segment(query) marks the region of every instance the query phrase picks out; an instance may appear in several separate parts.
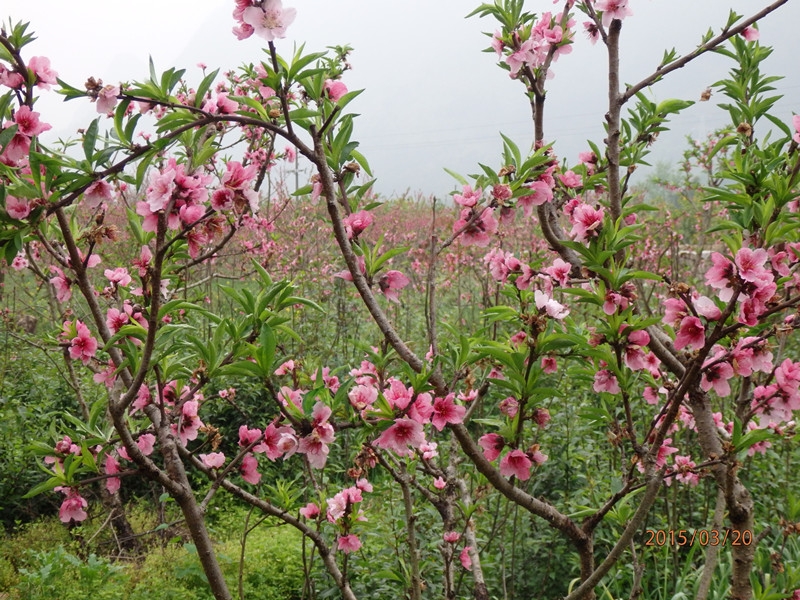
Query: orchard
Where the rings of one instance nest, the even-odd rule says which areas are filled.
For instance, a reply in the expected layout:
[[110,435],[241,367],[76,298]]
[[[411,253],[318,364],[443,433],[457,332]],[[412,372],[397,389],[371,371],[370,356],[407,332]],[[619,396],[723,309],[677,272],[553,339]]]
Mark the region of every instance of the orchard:
[[[499,156],[489,156],[469,174],[452,172],[456,191],[436,197],[385,198],[375,192],[369,157],[360,151],[347,45],[313,53],[292,40],[292,24],[308,16],[277,0],[235,0],[231,33],[253,49],[254,62],[194,78],[176,66],[135,81],[62,81],[55,57],[38,56],[31,24],[9,21],[0,34],[0,232],[3,353],[0,362],[0,508],[6,550],[0,550],[0,598],[372,598],[761,599],[800,598],[800,512],[795,411],[800,409],[800,233],[800,115],[776,111],[775,76],[763,67],[772,50],[760,37],[759,22],[781,18],[782,0],[714,25],[689,54],[666,50],[661,63],[630,85],[620,80],[620,39],[636,25],[636,3],[625,0],[567,0],[557,4],[504,0],[478,6],[468,17],[485,22],[491,52],[530,111],[532,136],[525,148],[501,134]],[[589,140],[575,162],[559,153],[558,139],[548,139],[547,91],[566,82],[552,76],[586,35],[604,58],[608,89],[604,139]],[[673,118],[712,94],[729,125],[693,141],[672,180],[649,180],[637,171]],[[679,69],[714,53],[728,60],[728,69],[701,98],[654,101],[649,91]],[[49,141],[54,123],[36,105],[42,95],[60,95],[72,105],[92,103],[97,114],[73,139]],[[301,158],[314,168],[310,178],[291,194],[284,173]]]

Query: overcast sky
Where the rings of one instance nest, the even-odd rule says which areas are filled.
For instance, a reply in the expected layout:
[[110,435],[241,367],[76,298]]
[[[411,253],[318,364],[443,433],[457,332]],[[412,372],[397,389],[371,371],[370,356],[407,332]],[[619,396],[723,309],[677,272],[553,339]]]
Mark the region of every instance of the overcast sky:
[[[526,149],[531,144],[530,111],[520,85],[496,66],[496,55],[482,52],[490,40],[481,33],[496,30],[490,19],[464,18],[478,3],[462,0],[284,0],[284,6],[296,6],[297,17],[286,38],[277,42],[279,52],[290,54],[294,43],[307,42],[308,50],[320,50],[330,45],[351,44],[355,49],[345,81],[350,89],[367,89],[351,106],[359,114],[355,134],[378,179],[376,190],[387,195],[407,191],[443,195],[453,189],[454,180],[442,170],[446,167],[462,173],[477,172],[477,162],[499,166],[500,130]],[[89,75],[108,83],[145,78],[150,54],[159,71],[172,66],[187,68],[187,77],[193,85],[202,77],[197,62],[224,69],[262,60],[260,37],[238,42],[231,33],[233,1],[212,0],[140,0],[124,3],[117,0],[3,0],[1,11],[15,20],[27,20],[40,38],[25,50],[24,57],[47,55],[61,78],[80,88]],[[719,30],[731,8],[748,17],[768,3],[755,0],[630,0],[634,15],[625,20],[622,33],[622,81],[633,83],[648,75],[659,63],[664,50],[674,46],[681,54],[693,49],[709,26]],[[579,31],[573,52],[554,65],[555,78],[549,81],[545,128],[547,140],[556,142],[556,152],[573,164],[589,139],[601,144],[605,96],[605,57],[603,45],[591,46]],[[776,48],[767,65],[771,74],[788,76],[777,88],[785,97],[777,106],[777,116],[790,123],[792,113],[800,112],[800,35],[800,2],[794,0],[760,23],[761,42]],[[654,100],[676,97],[696,100],[707,86],[724,77],[731,64],[721,57],[709,54],[668,78],[650,91]],[[651,158],[654,162],[678,160],[686,133],[699,137],[724,123],[725,114],[714,106],[716,97],[711,102],[694,105],[675,124],[675,131],[663,135]],[[74,101],[62,107],[59,97],[44,98],[36,107],[61,136],[69,136],[95,116],[92,106]],[[528,1],[529,11],[557,10],[550,0]]]

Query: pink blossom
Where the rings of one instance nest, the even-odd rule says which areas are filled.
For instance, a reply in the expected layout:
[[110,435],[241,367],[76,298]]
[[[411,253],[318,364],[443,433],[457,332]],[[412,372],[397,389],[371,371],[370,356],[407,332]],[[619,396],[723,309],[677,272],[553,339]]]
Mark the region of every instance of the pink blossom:
[[337,544],[337,549],[345,553],[350,553],[358,551],[361,548],[362,544],[360,540],[355,534],[351,534],[344,536],[339,536]]
[[396,270],[391,270],[380,276],[378,281],[379,291],[389,300],[399,304],[399,292],[411,282],[404,274]]
[[478,217],[475,219],[475,211],[468,209],[462,210],[460,217],[453,225],[453,229],[454,233],[463,230],[461,240],[462,245],[466,246],[471,245],[475,245],[479,247],[486,247],[490,241],[490,236],[497,231],[498,224],[493,215],[495,209],[487,207],[480,212]]
[[352,406],[358,411],[362,411],[370,406],[377,400],[378,390],[374,386],[368,385],[357,385],[348,393],[348,397]]
[[696,467],[696,463],[692,461],[690,456],[675,455],[673,471],[676,473],[675,478],[678,482],[689,485],[693,487],[699,484],[699,475],[693,471]]
[[96,109],[99,114],[107,114],[113,111],[120,93],[120,86],[106,85],[99,92],[96,101]]
[[247,454],[243,459],[240,466],[240,471],[244,480],[249,483],[256,485],[260,482],[261,475],[258,471],[258,460],[252,455]]
[[148,456],[153,452],[155,441],[155,436],[150,433],[145,433],[140,436],[136,441],[137,447],[139,448],[143,455]]
[[113,284],[125,287],[131,283],[132,279],[125,267],[119,267],[115,269],[106,269],[104,272],[105,277]]
[[[718,396],[723,397],[730,395],[731,391],[729,380],[733,377],[734,373],[733,367],[728,362],[717,362],[709,367],[705,365],[701,380],[701,387],[704,391],[708,391],[713,388]],[[716,356],[705,363],[707,364],[718,357]],[[723,349],[722,354],[725,353]]]
[[[106,455],[104,463],[104,470],[107,475],[115,475],[120,472],[118,460],[110,453]],[[119,477],[110,477],[106,479],[106,487],[109,493],[114,494],[119,491],[121,485],[121,481]]]
[[443,539],[446,543],[455,544],[460,540],[461,536],[458,532],[452,531],[448,531],[443,534]]
[[632,10],[628,6],[628,0],[598,0],[595,4],[595,9],[599,11],[603,11],[602,22],[604,27],[609,27],[614,19],[622,20],[627,16],[633,15]]
[[547,314],[551,317],[560,320],[564,319],[570,312],[568,308],[556,301],[540,290],[535,290],[534,297],[536,306],[540,310],[544,309]]
[[329,79],[325,81],[324,90],[329,98],[334,102],[338,102],[348,91],[347,86],[340,80],[333,80]]
[[477,205],[480,201],[482,197],[482,189],[478,188],[473,191],[470,185],[464,185],[462,189],[462,194],[454,194],[453,198],[456,203],[467,208],[471,208]]
[[500,412],[508,417],[513,419],[517,414],[519,410],[519,402],[513,397],[508,397],[500,402],[499,407]]
[[713,300],[705,296],[700,296],[697,298],[693,299],[693,305],[698,314],[709,320],[718,320],[721,316],[722,313]]
[[542,180],[536,180],[526,185],[532,192],[517,199],[517,205],[523,209],[523,214],[527,217],[531,216],[533,206],[540,206],[553,200],[553,193],[551,185]]
[[564,173],[557,175],[559,179],[564,186],[568,188],[577,188],[582,186],[582,178],[571,170],[569,170]]
[[59,511],[59,517],[62,522],[68,523],[72,520],[79,522],[88,518],[88,515],[84,509],[88,506],[88,502],[73,488],[62,488],[59,490],[67,495],[62,504]]
[[702,349],[705,344],[705,329],[699,318],[692,316],[687,316],[682,319],[679,332],[676,337],[674,345],[678,351],[688,346],[692,349],[697,350]]
[[551,356],[544,356],[541,360],[541,366],[544,373],[551,374],[557,372],[558,368],[557,362],[555,357]]
[[604,207],[596,209],[585,203],[579,203],[574,209],[570,216],[570,220],[573,225],[570,235],[578,242],[585,242],[588,238],[597,236],[602,225],[604,214]]
[[46,131],[51,130],[51,124],[43,123],[39,120],[40,113],[32,111],[26,104],[17,109],[14,120],[18,127],[18,132],[26,136],[31,137],[37,136]]
[[224,453],[220,452],[212,452],[208,454],[200,454],[199,457],[205,466],[212,468],[220,468],[224,465],[225,461],[225,457]]
[[396,419],[393,425],[387,429],[375,440],[375,444],[380,447],[388,450],[392,450],[397,454],[401,456],[408,454],[408,446],[418,448],[425,441],[422,425],[413,419],[404,417]]
[[484,457],[489,461],[493,461],[497,459],[505,445],[505,441],[500,435],[493,433],[483,435],[479,438],[478,443],[483,449]]
[[792,119],[792,123],[796,131],[792,138],[796,143],[800,144],[800,115],[793,115]]
[[720,299],[726,302],[731,299],[733,290],[730,285],[735,276],[735,272],[733,263],[722,255],[714,251],[711,256],[713,266],[705,274],[706,283],[713,288],[719,290],[718,295]]
[[316,519],[320,514],[320,509],[318,505],[314,503],[308,503],[305,507],[300,509],[299,512],[302,516],[308,519]]
[[17,271],[23,270],[29,266],[28,260],[21,250],[15,257],[11,263],[11,267]]
[[21,220],[27,218],[31,211],[31,204],[26,200],[9,195],[6,195],[6,211],[10,217],[17,220]]
[[545,428],[552,418],[548,410],[540,407],[535,409],[531,416],[531,420],[540,428]]
[[516,449],[508,453],[501,459],[499,467],[500,474],[505,477],[516,476],[519,480],[524,481],[530,477],[530,470],[533,464],[529,457],[521,450]]
[[113,198],[113,188],[109,183],[104,180],[99,180],[92,183],[84,192],[84,200],[88,208],[94,210],[104,202],[110,202]]
[[286,29],[294,20],[296,16],[296,9],[292,8],[283,9],[281,0],[265,0],[261,6],[257,7],[250,6],[242,11],[242,21],[253,28],[254,33],[268,41],[272,41],[278,38],[284,38],[286,34]]
[[445,489],[445,488],[447,484],[445,479],[441,477],[437,477],[434,481],[434,486],[435,488],[440,490]]
[[69,351],[70,357],[74,360],[81,360],[86,366],[94,356],[98,347],[98,342],[91,334],[87,326],[79,320],[75,324],[75,335],[70,341],[70,347]]
[[460,561],[464,569],[471,571],[472,569],[472,562],[471,558],[469,554],[472,548],[471,546],[464,547],[459,556]]
[[274,372],[275,376],[280,376],[285,375],[294,371],[295,367],[295,362],[292,360],[288,360],[281,364]]
[[25,81],[24,77],[18,73],[7,69],[3,64],[0,64],[0,85],[2,85],[14,89],[19,89],[24,85]]
[[433,403],[433,407],[432,424],[437,430],[441,431],[447,423],[457,424],[462,422],[466,411],[465,407],[455,404],[454,399],[454,394],[452,393],[443,398],[436,398]]
[[571,265],[560,258],[557,258],[551,267],[546,267],[543,271],[558,282],[563,288],[569,285],[569,277],[571,270]]
[[616,376],[607,369],[604,369],[599,371],[595,374],[593,388],[596,393],[607,392],[613,394],[617,394],[621,392]]
[[51,69],[49,59],[45,57],[33,56],[28,62],[28,66],[29,70],[33,71],[36,77],[36,86],[42,89],[49,90],[51,85],[57,84],[57,72]]
[[752,25],[745,28],[741,32],[742,37],[748,42],[752,42],[757,41],[760,37],[760,32]]

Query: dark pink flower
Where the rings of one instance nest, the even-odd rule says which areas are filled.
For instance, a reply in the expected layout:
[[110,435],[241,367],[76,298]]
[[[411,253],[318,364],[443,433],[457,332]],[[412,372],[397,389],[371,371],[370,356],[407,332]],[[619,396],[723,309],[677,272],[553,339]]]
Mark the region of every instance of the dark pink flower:
[[533,464],[529,458],[522,450],[516,449],[506,454],[500,461],[499,470],[504,477],[516,476],[519,480],[524,481],[530,478],[530,470]]
[[98,342],[91,334],[87,326],[79,320],[75,324],[75,335],[70,341],[70,347],[69,351],[70,357],[74,360],[81,360],[86,366],[94,356],[98,347]]
[[300,509],[299,512],[302,516],[308,519],[316,519],[320,514],[320,510],[319,506],[314,503],[308,503],[305,507]]
[[418,449],[425,440],[421,423],[409,418],[396,418],[393,425],[383,432],[375,441],[376,445],[388,450],[392,450],[398,455],[403,456],[409,454],[409,446]]
[[490,433],[482,436],[478,441],[479,445],[483,448],[484,457],[489,461],[493,461],[497,459],[505,445],[505,440],[499,435],[494,433]]
[[574,209],[570,216],[570,220],[573,225],[570,235],[578,242],[585,242],[588,238],[597,236],[602,225],[604,214],[604,207],[596,209],[584,203],[580,203]]
[[688,316],[682,319],[679,332],[676,337],[674,345],[678,351],[688,346],[692,349],[697,350],[702,349],[705,344],[705,329],[702,323],[698,317]]
[[[118,460],[110,453],[106,455],[104,463],[104,470],[106,475],[115,475],[120,472]],[[113,494],[120,490],[121,482],[120,477],[110,477],[106,479],[106,487],[109,493]]]
[[261,475],[258,471],[258,460],[252,455],[246,455],[243,459],[240,466],[240,471],[244,480],[249,483],[256,485],[260,482]]
[[472,561],[469,553],[472,549],[471,546],[464,547],[459,556],[460,561],[464,569],[471,571],[472,569]]
[[482,189],[478,188],[473,191],[470,185],[464,185],[462,189],[462,194],[454,194],[453,198],[456,203],[464,207],[469,208],[476,206],[480,201],[482,197]]
[[411,282],[404,274],[396,270],[391,270],[380,276],[378,281],[379,291],[389,300],[399,304],[399,292]]
[[465,407],[455,404],[454,399],[454,394],[452,393],[443,398],[437,397],[433,403],[433,407],[432,424],[437,430],[441,431],[447,423],[457,424],[462,422],[466,411]]
[[348,93],[348,87],[340,80],[333,80],[329,79],[325,81],[324,90],[328,97],[334,102],[338,102],[344,95]]
[[362,544],[358,537],[354,534],[350,534],[345,536],[340,536],[338,539],[337,548],[341,551],[345,553],[350,553],[358,551],[361,548]]

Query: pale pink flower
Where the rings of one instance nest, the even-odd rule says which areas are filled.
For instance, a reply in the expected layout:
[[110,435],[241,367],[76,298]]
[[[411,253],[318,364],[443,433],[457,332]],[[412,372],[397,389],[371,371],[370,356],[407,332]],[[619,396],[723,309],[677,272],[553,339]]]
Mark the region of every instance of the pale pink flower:
[[33,71],[36,76],[36,86],[42,89],[49,90],[51,85],[57,84],[57,72],[51,69],[49,59],[45,57],[34,56],[29,59],[28,64],[29,70]]
[[[106,455],[104,463],[104,470],[106,475],[115,475],[120,472],[119,464],[115,457],[110,453]],[[106,487],[109,493],[113,494],[119,491],[121,485],[121,481],[119,477],[110,477],[106,479]]]
[[441,477],[437,477],[434,481],[434,486],[435,488],[440,490],[445,489],[445,488],[447,484],[445,479]]
[[760,33],[758,29],[751,25],[742,30],[741,34],[744,39],[749,42],[757,41],[760,37]]
[[516,449],[506,454],[501,460],[499,467],[500,474],[505,477],[516,476],[519,480],[524,481],[530,478],[530,470],[533,464],[529,457],[521,450]]
[[362,544],[360,540],[355,534],[351,534],[344,536],[339,536],[337,544],[337,549],[345,553],[350,553],[358,551],[361,548]]
[[[719,362],[705,368],[701,378],[701,387],[704,391],[708,391],[713,388],[718,396],[723,397],[730,395],[731,391],[729,381],[734,375],[733,367],[728,362]],[[709,361],[712,361],[718,357],[715,357]],[[722,354],[725,354],[723,349]]]
[[88,506],[88,502],[73,488],[62,488],[58,490],[67,495],[62,504],[59,511],[59,517],[62,522],[68,523],[72,520],[79,522],[88,518],[88,515],[84,509]]
[[378,389],[370,385],[357,385],[348,393],[348,397],[352,406],[358,411],[362,411],[367,408],[372,406],[377,399],[378,393]]
[[614,19],[622,20],[627,16],[633,15],[632,10],[628,6],[628,0],[598,0],[595,4],[595,9],[599,11],[603,11],[602,22],[604,27],[609,27]]
[[800,144],[800,115],[793,115],[792,120],[793,125],[796,131],[792,138],[796,143]]
[[265,0],[260,8],[251,6],[245,9],[242,13],[242,21],[253,28],[254,33],[268,41],[272,41],[278,38],[284,38],[286,34],[286,29],[294,20],[296,16],[296,9],[292,8],[283,9],[281,0]]
[[113,284],[125,287],[131,283],[132,279],[125,267],[119,267],[115,269],[106,269],[104,272],[105,277]]
[[551,317],[562,321],[570,312],[570,309],[551,298],[545,293],[539,290],[535,290],[534,297],[536,305],[539,310],[543,310]]
[[120,93],[120,86],[106,85],[99,92],[96,101],[96,109],[99,114],[107,114],[113,111]]
[[292,360],[288,360],[281,364],[274,372],[275,376],[280,376],[285,375],[294,371],[295,367],[295,362]]
[[604,369],[597,372],[594,377],[593,390],[598,393],[603,392],[614,394],[620,393],[620,388],[616,376],[607,369]]
[[208,454],[200,454],[199,457],[205,466],[212,468],[220,468],[224,465],[225,461],[225,457],[224,453],[220,452],[212,452]]
[[6,211],[11,218],[18,220],[22,220],[29,216],[31,209],[31,204],[26,200],[9,195],[6,195]]
[[552,266],[542,269],[545,273],[554,279],[563,287],[567,287],[569,283],[569,276],[572,268],[570,264],[558,257],[554,262]]
[[143,455],[148,456],[153,452],[156,439],[154,434],[149,433],[145,433],[140,436],[136,441],[137,447],[139,448]]
[[696,467],[696,463],[692,461],[690,456],[675,455],[673,471],[676,473],[675,478],[678,482],[689,485],[693,487],[699,484],[699,475],[693,471]]
[[107,182],[104,180],[99,180],[92,183],[84,192],[84,201],[89,209],[93,210],[99,206],[104,202],[108,202],[112,200],[114,191],[113,187]]
[[731,299],[733,291],[731,284],[735,277],[735,272],[734,265],[729,259],[714,251],[711,256],[713,267],[706,272],[705,277],[706,283],[711,287],[719,290],[718,295],[720,299],[726,302]]

